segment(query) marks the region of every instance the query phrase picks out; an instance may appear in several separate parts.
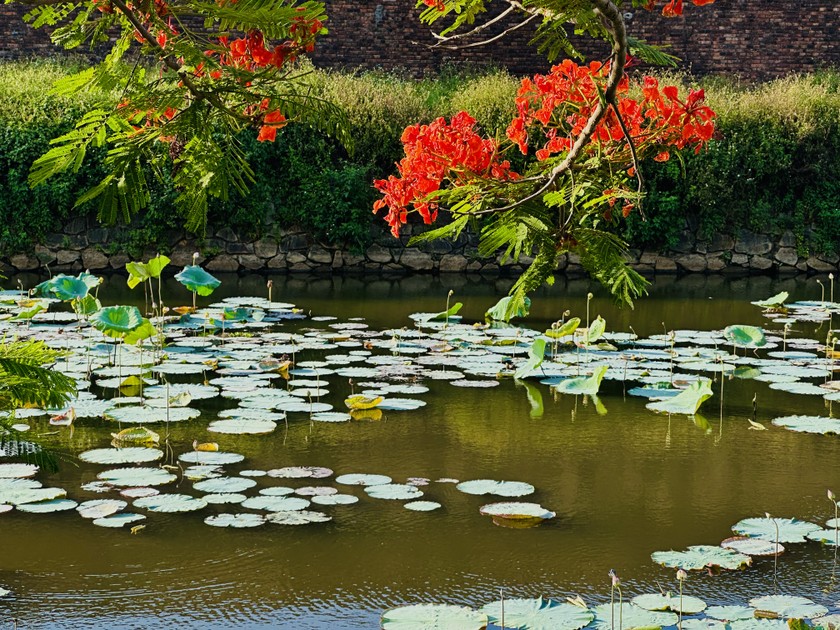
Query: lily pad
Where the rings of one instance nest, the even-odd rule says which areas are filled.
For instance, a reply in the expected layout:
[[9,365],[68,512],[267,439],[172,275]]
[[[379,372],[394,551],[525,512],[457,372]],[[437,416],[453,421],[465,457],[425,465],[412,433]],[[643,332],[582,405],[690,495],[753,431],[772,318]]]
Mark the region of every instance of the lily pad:
[[296,510],[292,511],[278,511],[270,513],[266,516],[266,521],[274,524],[283,525],[290,525],[294,526],[328,522],[332,520],[332,517],[319,511],[301,510]]
[[197,417],[201,414],[199,410],[187,407],[170,407],[134,406],[126,406],[110,409],[105,412],[106,418],[125,424],[148,424],[186,421]]
[[22,512],[39,514],[65,511],[74,509],[78,506],[78,502],[68,499],[62,498],[33,503],[26,503],[17,506],[17,510]]
[[517,497],[529,495],[535,492],[535,488],[530,484],[524,482],[514,481],[498,481],[487,479],[474,480],[462,482],[457,485],[456,489],[467,494],[476,495],[487,495],[489,494],[506,497]]
[[631,601],[632,604],[651,611],[664,611],[681,612],[684,614],[696,614],[701,612],[706,609],[706,603],[696,597],[684,595],[682,596],[669,594],[645,594],[634,597]]
[[369,485],[365,488],[365,492],[373,498],[391,500],[409,500],[418,498],[423,496],[423,492],[416,487],[408,484],[382,484],[378,485]]
[[801,619],[808,619],[825,615],[828,611],[826,607],[817,604],[805,597],[800,596],[780,595],[769,595],[750,600],[749,605],[760,611],[765,611],[774,613],[784,618]]
[[486,627],[488,623],[488,618],[486,614],[462,606],[439,604],[416,604],[391,609],[382,614],[381,621],[382,630],[480,630]]
[[7,463],[5,464],[0,464],[0,479],[16,479],[33,477],[38,472],[39,468],[38,465],[21,463]]
[[134,507],[147,509],[153,512],[168,513],[175,513],[196,511],[206,507],[207,503],[204,499],[182,494],[160,494],[155,496],[141,498],[134,501]]
[[724,621],[728,621],[747,620],[754,619],[755,609],[744,606],[712,606],[707,609],[705,613],[707,617]]
[[745,325],[731,325],[724,329],[724,337],[732,344],[742,347],[756,348],[761,347],[767,344],[765,333],[761,328],[755,326]]
[[733,531],[741,535],[768,541],[784,543],[797,543],[806,541],[808,533],[821,529],[820,525],[792,518],[774,518],[758,517],[745,519],[733,526]]
[[136,468],[125,468],[113,469],[101,472],[96,476],[101,480],[105,481],[115,486],[156,486],[165,485],[176,481],[177,476],[161,468],[143,467]]
[[840,419],[817,416],[793,415],[777,418],[772,420],[772,424],[786,428],[792,431],[819,434],[840,434]]
[[293,511],[305,510],[310,505],[310,501],[301,498],[284,496],[268,496],[263,495],[252,497],[243,502],[241,506],[249,509],[262,510],[270,512]]
[[162,451],[154,448],[140,447],[129,447],[125,448],[113,448],[95,449],[83,452],[78,456],[81,460],[89,463],[111,465],[115,465],[131,463],[146,463],[160,460],[164,455]]
[[718,546],[698,545],[688,547],[687,551],[666,551],[654,552],[651,557],[653,561],[666,567],[679,568],[686,570],[702,570],[709,567],[733,570],[742,569],[752,564],[752,557]]
[[500,502],[482,506],[479,511],[482,515],[491,516],[496,525],[515,528],[526,528],[538,525],[545,520],[553,518],[557,515],[536,503],[518,502]]
[[592,608],[595,618],[591,627],[597,630],[612,630],[621,618],[622,630],[632,630],[638,628],[652,628],[676,625],[678,621],[678,615],[671,612],[648,611],[629,603],[623,603],[619,605],[602,604]]
[[76,508],[79,514],[82,518],[93,519],[104,518],[114,514],[127,507],[127,503],[121,500],[105,499],[87,501],[81,504]]
[[293,466],[270,470],[267,473],[269,477],[278,478],[313,478],[320,479],[329,477],[333,474],[333,470],[325,467],[307,466]]
[[722,541],[721,546],[751,556],[768,556],[777,555],[785,551],[785,547],[773,541],[764,540],[757,538],[739,536],[730,538]]
[[224,493],[238,493],[256,486],[256,482],[251,479],[243,477],[218,477],[197,482],[193,486],[194,489],[199,491],[213,494]]
[[112,528],[119,528],[124,526],[124,525],[144,520],[147,518],[143,515],[134,513],[122,513],[93,520],[93,524],[101,527]]
[[540,597],[535,599],[508,599],[491,603],[482,607],[481,611],[487,614],[490,621],[494,623],[500,623],[504,619],[505,628],[513,628],[525,630],[577,630],[589,624],[595,617],[595,613],[591,610],[567,603],[560,603]]
[[212,421],[206,429],[211,432],[223,434],[266,434],[275,430],[276,426],[274,422],[267,420],[228,419]]
[[244,456],[237,453],[217,451],[191,451],[180,455],[178,459],[183,462],[193,464],[198,464],[216,466],[220,466],[238,463],[244,461]]
[[251,528],[260,526],[266,523],[265,517],[261,515],[249,513],[240,513],[236,514],[228,513],[222,513],[205,518],[205,524],[215,527],[246,528]]
[[354,504],[358,502],[359,498],[353,495],[345,494],[332,494],[334,495],[318,496],[314,496],[311,498],[311,502],[316,504],[325,506],[348,505]]
[[412,502],[405,503],[403,507],[409,510],[413,511],[417,511],[424,512],[433,511],[441,508],[442,506],[440,503],[431,501],[410,501]]

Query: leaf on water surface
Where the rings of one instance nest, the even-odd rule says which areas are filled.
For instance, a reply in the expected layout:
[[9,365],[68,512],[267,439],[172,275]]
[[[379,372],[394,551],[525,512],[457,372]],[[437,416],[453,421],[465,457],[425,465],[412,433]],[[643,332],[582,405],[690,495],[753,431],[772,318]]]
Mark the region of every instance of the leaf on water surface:
[[706,603],[699,598],[685,595],[681,596],[669,593],[663,594],[645,594],[634,597],[631,601],[631,603],[646,610],[653,611],[662,611],[681,612],[684,614],[696,614],[701,612],[706,609]]
[[790,630],[786,621],[779,619],[757,619],[747,619],[731,621],[728,625],[729,630]]
[[381,626],[383,630],[482,630],[488,623],[488,618],[486,614],[462,606],[439,604],[417,604],[398,607],[384,612],[381,617]]
[[328,522],[332,520],[332,517],[319,511],[301,510],[294,510],[292,511],[276,511],[266,515],[266,521],[274,524],[283,525],[290,525],[294,526]]
[[39,468],[36,464],[16,463],[7,463],[5,464],[0,464],[0,479],[16,479],[33,477],[38,472]]
[[768,344],[763,329],[755,326],[745,325],[732,325],[725,328],[723,332],[728,342],[740,347],[757,348]]
[[211,479],[207,479],[194,483],[193,488],[199,491],[213,494],[226,493],[238,493],[251,488],[257,484],[254,480],[242,477],[219,477]]
[[229,419],[225,420],[217,420],[210,423],[207,428],[207,431],[224,434],[265,434],[270,433],[275,430],[276,426],[274,422],[267,420]]
[[479,511],[482,515],[498,517],[509,519],[549,519],[555,517],[556,514],[535,503],[521,502],[498,502],[482,506]]
[[66,497],[66,490],[59,488],[7,488],[0,490],[0,503],[18,506],[29,503],[35,503],[45,501],[49,501]]
[[362,410],[373,409],[383,402],[384,397],[380,396],[370,397],[372,396],[354,395],[345,399],[345,405],[352,410]]
[[754,618],[755,609],[744,606],[711,606],[705,612],[706,616],[715,619],[725,621],[749,620]]
[[125,468],[113,469],[101,472],[97,475],[98,479],[105,481],[115,486],[127,487],[128,486],[154,486],[165,485],[176,481],[177,476],[161,468],[141,467],[136,468]]
[[834,529],[819,529],[808,533],[807,538],[824,544],[835,545],[840,541],[840,535],[838,535],[838,530]]
[[266,521],[262,515],[247,513],[232,514],[230,513],[223,513],[210,516],[204,519],[205,524],[216,527],[245,528],[251,528],[263,525]]
[[819,434],[840,434],[840,419],[816,416],[796,415],[777,418],[772,420],[772,424],[794,431],[799,432]]
[[164,454],[161,450],[153,448],[143,447],[128,447],[124,448],[108,448],[88,450],[80,454],[79,457],[82,461],[95,464],[114,465],[132,463],[146,463],[156,461],[162,459]]
[[404,484],[382,484],[378,485],[369,485],[365,488],[365,492],[373,498],[389,500],[409,500],[418,498],[423,496],[423,492],[415,486]]
[[141,498],[134,501],[134,507],[147,509],[153,512],[168,513],[175,513],[196,511],[205,508],[208,504],[204,499],[182,494],[160,494],[153,496]]
[[775,542],[751,537],[738,536],[729,538],[721,542],[721,546],[751,556],[769,556],[781,554],[785,551],[784,546]]
[[127,503],[121,500],[107,499],[93,500],[87,501],[79,505],[76,509],[79,514],[82,518],[93,519],[105,518],[114,514],[127,507]]
[[593,396],[597,394],[604,376],[608,370],[608,366],[604,365],[599,367],[588,377],[581,376],[572,378],[562,381],[554,386],[554,390],[564,393],[577,395],[580,394]]
[[17,506],[17,510],[22,512],[39,514],[50,513],[75,509],[79,505],[76,501],[60,498],[51,500],[32,503],[21,504]]
[[750,600],[749,605],[760,611],[765,611],[774,613],[784,618],[801,619],[808,619],[824,615],[829,611],[826,607],[817,604],[805,597],[786,595],[769,595]]
[[405,503],[403,507],[409,510],[414,511],[424,512],[433,511],[441,508],[442,506],[440,503],[431,501],[410,501],[412,502]]
[[114,528],[120,528],[127,524],[133,523],[147,519],[144,515],[132,513],[121,513],[110,516],[93,520],[93,524],[101,527]]
[[289,511],[297,511],[304,510],[310,505],[310,501],[301,498],[284,496],[272,496],[260,495],[248,499],[243,502],[241,506],[249,509],[262,510],[270,512]]
[[310,502],[320,505],[326,506],[349,505],[357,503],[359,500],[357,496],[346,494],[332,494],[334,495],[318,496],[313,496]]
[[731,528],[738,534],[767,541],[786,543],[798,543],[806,541],[808,533],[821,529],[819,525],[805,521],[801,521],[794,518],[756,517],[741,520]]
[[644,628],[652,628],[676,625],[678,621],[678,615],[671,612],[648,611],[629,603],[613,606],[609,604],[604,604],[593,607],[592,611],[596,614],[591,626],[596,630],[613,630],[617,620],[621,618],[623,630],[630,630]]
[[647,404],[647,408],[658,412],[690,415],[694,415],[699,409],[703,402],[713,395],[710,382],[706,380],[693,382],[688,388],[677,395],[667,399]]
[[474,495],[485,495],[489,494],[507,497],[517,497],[529,495],[535,492],[534,486],[525,482],[513,481],[499,481],[487,479],[480,479],[461,482],[455,488],[464,493]]
[[685,570],[702,570],[708,567],[732,570],[739,570],[751,565],[752,561],[751,557],[732,550],[717,546],[703,545],[689,546],[686,551],[666,551],[654,552],[651,557],[653,561],[664,566],[674,568],[681,568]]
[[320,479],[332,476],[333,470],[325,467],[309,466],[291,466],[278,469],[273,469],[266,472],[268,476],[276,478],[311,478]]
[[183,270],[174,276],[177,280],[190,291],[194,292],[201,296],[209,296],[222,282],[197,265],[185,266]]
[[192,451],[180,455],[179,460],[186,463],[219,466],[238,463],[244,460],[244,456],[238,453],[226,452],[198,451]]
[[487,614],[490,622],[499,623],[504,619],[505,628],[520,628],[530,630],[578,630],[587,625],[595,619],[595,613],[591,610],[567,603],[561,603],[540,597],[533,599],[522,599],[514,598],[493,602],[482,607],[481,612]]

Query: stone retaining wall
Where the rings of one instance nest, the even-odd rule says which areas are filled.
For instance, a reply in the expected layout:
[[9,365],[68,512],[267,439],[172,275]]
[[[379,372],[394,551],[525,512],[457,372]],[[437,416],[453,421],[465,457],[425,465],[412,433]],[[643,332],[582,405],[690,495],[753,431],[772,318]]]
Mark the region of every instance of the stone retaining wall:
[[[223,228],[201,242],[186,237],[183,232],[173,231],[168,236],[168,247],[162,248],[176,266],[191,264],[193,253],[200,252],[198,262],[212,272],[284,271],[289,273],[346,271],[360,273],[385,271],[434,273],[475,272],[490,274],[518,275],[532,259],[523,256],[518,262],[479,257],[476,236],[464,234],[456,241],[438,241],[414,248],[407,245],[413,226],[406,226],[399,240],[384,232],[377,234],[374,243],[363,252],[354,252],[317,243],[309,234],[293,229],[277,230],[274,235],[252,240],[241,238],[229,228]],[[710,241],[699,240],[688,229],[674,250],[667,252],[630,250],[630,264],[643,275],[695,273],[717,273],[730,274],[824,272],[837,270],[840,259],[836,254],[804,257],[799,255],[795,236],[790,231],[777,237],[745,232],[736,236],[718,235]],[[0,260],[0,270],[6,274],[18,271],[33,271],[46,266],[50,271],[76,273],[83,270],[123,269],[130,258],[114,244],[119,229],[102,227],[94,220],[79,217],[70,222],[61,233],[53,233],[30,253],[19,254]],[[557,272],[572,276],[584,274],[576,255],[567,255],[560,262]],[[157,252],[150,250],[141,254],[144,261]]]

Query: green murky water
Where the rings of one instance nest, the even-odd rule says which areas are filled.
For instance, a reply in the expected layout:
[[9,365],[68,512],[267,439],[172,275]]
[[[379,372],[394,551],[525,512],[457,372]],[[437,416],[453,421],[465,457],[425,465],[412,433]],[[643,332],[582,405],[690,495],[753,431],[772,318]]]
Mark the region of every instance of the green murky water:
[[[331,508],[331,523],[304,527],[265,526],[254,530],[219,530],[202,522],[215,508],[189,514],[151,514],[140,533],[96,528],[73,512],[50,515],[0,514],[0,582],[15,594],[0,601],[0,627],[16,618],[21,628],[161,627],[342,629],[377,627],[380,612],[399,603],[444,602],[477,605],[496,599],[502,587],[507,597],[565,596],[580,593],[588,602],[601,602],[609,592],[608,569],[616,569],[630,594],[674,588],[673,572],[650,562],[651,551],[721,542],[738,519],[768,513],[822,521],[834,515],[825,496],[827,487],[840,491],[840,444],[836,437],[793,433],[777,428],[761,432],[749,430],[753,395],[757,395],[759,423],[787,414],[829,414],[821,397],[786,394],[757,381],[728,380],[722,410],[718,391],[703,409],[711,430],[702,430],[686,417],[657,415],[645,408],[645,400],[625,395],[621,382],[605,382],[601,398],[609,413],[600,415],[580,398],[554,395],[542,384],[545,415],[532,419],[525,390],[509,379],[491,390],[456,388],[443,381],[428,381],[427,406],[414,411],[386,412],[381,422],[310,423],[304,414],[289,414],[289,424],[266,436],[226,436],[205,431],[219,404],[196,405],[205,411],[199,420],[172,425],[171,441],[177,452],[189,451],[193,440],[218,442],[222,449],[246,455],[231,471],[301,465],[327,466],[338,473],[377,472],[401,481],[409,477],[521,479],[538,488],[532,499],[557,513],[557,518],[529,531],[499,528],[477,513],[485,498],[464,495],[449,484],[429,484],[423,492],[445,508],[432,513],[412,513],[395,502],[364,499],[354,506]],[[820,287],[812,280],[690,278],[659,280],[635,311],[618,310],[587,281],[569,281],[537,295],[526,325],[542,331],[566,309],[585,317],[587,291],[597,292],[590,311],[606,317],[608,329],[650,335],[673,329],[717,330],[731,323],[755,324],[778,330],[749,302],[787,289],[793,299],[820,299]],[[364,317],[373,329],[411,326],[410,312],[443,310],[448,289],[454,289],[466,319],[476,319],[508,289],[508,281],[489,278],[274,278],[274,299],[291,302],[317,316]],[[837,601],[840,591],[832,577],[833,549],[813,543],[793,547],[775,563],[761,558],[747,572],[717,576],[692,575],[685,588],[712,603],[744,602],[751,597],[777,592],[806,595],[829,605]],[[104,467],[82,463],[73,456],[87,449],[108,446],[113,422],[81,419],[48,440],[67,456],[58,474],[38,476],[46,485],[63,487],[77,501],[102,497],[78,490]],[[226,278],[213,298],[265,294],[265,277]],[[108,305],[138,299],[125,291],[123,277],[109,277],[99,295]],[[334,375],[328,401],[340,408],[350,385]],[[827,324],[796,324],[793,334],[823,340]],[[178,284],[168,283],[164,294],[185,296]],[[295,330],[312,322],[288,322],[280,329]],[[194,493],[185,479],[175,491]],[[45,420],[32,426],[48,432]]]

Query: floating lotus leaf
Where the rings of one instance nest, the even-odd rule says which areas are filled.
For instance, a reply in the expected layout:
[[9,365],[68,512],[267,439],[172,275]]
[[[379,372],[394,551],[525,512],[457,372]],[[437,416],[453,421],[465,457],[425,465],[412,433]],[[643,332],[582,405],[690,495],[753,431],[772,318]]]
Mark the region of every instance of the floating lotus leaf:
[[513,299],[510,295],[502,298],[492,307],[485,312],[485,319],[505,322],[509,322],[513,318],[526,317],[529,313],[531,302],[530,298],[524,298],[524,303],[514,309],[512,302]]
[[459,379],[457,380],[451,380],[450,383],[452,386],[468,388],[490,388],[498,386],[500,383],[496,380],[488,380],[466,379]]
[[22,504],[17,506],[18,511],[29,513],[34,513],[39,514],[66,511],[74,509],[78,506],[78,502],[68,499],[53,499],[53,500]]
[[66,490],[59,488],[21,488],[19,489],[8,489],[0,491],[0,503],[18,506],[29,503],[34,503],[62,498],[66,496]]
[[219,493],[238,493],[256,486],[256,482],[251,479],[240,477],[218,477],[197,482],[193,486],[194,489],[202,492],[218,494]]
[[333,423],[350,421],[351,417],[350,414],[343,412],[322,412],[313,414],[311,419],[314,421],[323,422],[328,422]]
[[105,414],[106,418],[125,424],[146,424],[187,421],[200,416],[200,410],[186,407],[175,407],[165,408],[146,406],[126,406],[122,407],[109,409]]
[[242,503],[242,507],[257,510],[264,510],[269,512],[296,511],[304,510],[310,505],[310,501],[300,498],[283,496],[277,497],[260,495],[262,496],[251,497]]
[[131,427],[110,435],[117,444],[157,444],[161,437],[155,432],[144,427]]
[[448,604],[415,604],[410,606],[402,606],[386,611],[382,614],[381,623],[383,630],[480,630],[488,625],[487,615],[462,606],[456,606]]
[[346,494],[332,494],[334,495],[320,496],[315,496],[311,498],[312,503],[325,506],[348,505],[357,503],[359,500],[357,496]]
[[782,307],[784,303],[789,297],[789,293],[784,291],[764,300],[752,301],[751,304],[767,309],[773,309]]
[[306,510],[294,510],[290,511],[275,511],[266,515],[266,521],[272,523],[280,525],[303,525],[327,522],[333,518],[321,512]]
[[213,386],[196,383],[173,383],[168,385],[159,385],[148,387],[144,390],[144,395],[150,398],[170,398],[183,393],[188,393],[193,400],[210,399],[219,395],[219,389]]
[[664,611],[681,612],[684,614],[696,614],[701,612],[706,609],[706,604],[700,599],[695,597],[684,595],[682,596],[669,594],[645,594],[634,597],[631,601],[631,603],[646,610],[655,611]]
[[661,401],[653,402],[648,404],[647,408],[659,412],[692,415],[696,414],[703,402],[713,395],[712,389],[709,381],[704,380],[694,382],[685,390],[679,394]]
[[840,614],[832,614],[812,619],[811,623],[817,628],[822,628],[825,630],[836,630],[840,629]]
[[138,468],[125,468],[113,469],[101,472],[96,476],[101,480],[105,481],[115,486],[156,486],[165,485],[173,482],[177,479],[176,475],[168,472],[162,468],[140,467]]
[[742,347],[756,348],[761,347],[767,344],[765,333],[761,328],[748,325],[732,325],[725,328],[723,332],[725,337],[729,343]]
[[42,486],[41,482],[33,479],[25,478],[0,478],[0,493],[11,491],[34,489],[41,488]]
[[827,544],[834,545],[838,544],[838,539],[840,535],[836,529],[820,529],[807,533],[807,539]]
[[513,520],[522,519],[520,520],[535,519],[544,520],[552,518],[556,516],[556,514],[535,503],[521,502],[499,502],[485,505],[480,508],[480,514]]
[[688,547],[687,551],[668,551],[654,552],[651,557],[653,561],[666,567],[679,568],[686,570],[702,570],[708,567],[735,570],[741,569],[751,565],[752,561],[751,557],[719,546],[698,545]]
[[331,469],[323,467],[307,466],[292,466],[268,471],[268,476],[276,478],[325,478],[329,477],[334,473]]
[[784,543],[792,543],[805,542],[808,533],[821,529],[819,525],[793,518],[774,518],[758,517],[744,519],[732,527],[733,531],[738,534],[763,540]]
[[34,476],[38,472],[39,468],[38,465],[21,463],[6,463],[4,464],[0,464],[0,479],[27,478]]
[[[276,404],[276,408],[289,412],[297,412],[315,414],[330,411],[333,409],[332,405],[325,403],[302,401],[294,399],[281,402]],[[246,403],[243,400],[243,405]]]
[[[222,476],[222,472],[220,467],[215,465],[203,465],[195,465],[187,467],[183,472],[184,477],[192,481],[198,481],[215,478]],[[209,453],[213,451],[205,451]]]
[[840,419],[817,416],[793,415],[778,418],[771,420],[774,425],[786,428],[792,431],[819,434],[840,434]]
[[409,500],[418,498],[423,496],[423,492],[414,486],[406,484],[383,484],[379,485],[369,485],[365,488],[365,492],[373,498],[391,500]]
[[192,451],[180,455],[179,460],[186,463],[216,466],[220,466],[238,463],[244,460],[244,456],[237,453],[225,452]]
[[154,496],[161,493],[158,489],[149,487],[129,487],[120,491],[120,494],[125,497],[133,499],[145,497]]
[[609,367],[605,365],[595,369],[591,376],[585,377],[585,376],[570,378],[561,382],[554,386],[558,392],[577,395],[597,395],[601,382]]
[[338,490],[335,488],[327,486],[306,486],[294,490],[294,493],[300,496],[308,497],[321,496],[327,496],[337,494]]
[[828,610],[826,607],[817,604],[805,597],[785,595],[769,595],[750,600],[749,605],[760,611],[765,611],[774,613],[784,618],[799,619],[808,619],[821,616],[827,614]]
[[160,494],[155,496],[141,498],[134,501],[134,507],[147,509],[153,512],[168,513],[173,513],[197,511],[206,507],[207,503],[204,499],[182,494]]
[[259,495],[270,496],[287,496],[295,493],[294,489],[289,487],[275,486],[264,488],[259,490]]
[[473,495],[487,495],[489,494],[506,497],[517,497],[529,495],[535,492],[535,488],[530,484],[524,482],[514,481],[499,481],[487,479],[474,480],[461,482],[456,487],[459,491]]
[[241,513],[237,514],[223,513],[205,518],[205,524],[216,527],[245,528],[251,528],[260,526],[266,523],[265,518],[261,515],[249,513]]
[[226,420],[218,420],[210,423],[207,428],[207,431],[224,434],[264,434],[269,433],[275,430],[276,426],[274,422],[266,420],[228,419]]
[[185,266],[183,270],[174,276],[177,280],[190,291],[196,293],[201,296],[209,296],[222,282],[197,265]]
[[482,607],[481,612],[487,614],[490,622],[499,623],[504,619],[504,627],[509,628],[527,630],[578,630],[589,624],[595,617],[595,613],[591,610],[567,603],[560,603],[540,597],[535,599],[520,599],[516,598],[493,602]]
[[208,369],[208,367],[202,364],[167,362],[153,366],[152,371],[158,374],[177,375],[183,375],[200,374]]
[[707,618],[701,619],[682,619],[681,626],[682,630],[727,630],[727,625],[725,622]]
[[443,506],[439,503],[431,501],[410,501],[412,502],[405,503],[403,507],[409,510],[414,511],[426,512],[435,510],[439,509]]
[[772,541],[764,540],[758,538],[744,537],[731,537],[721,542],[721,546],[751,556],[756,556],[777,555],[785,551],[785,547]]
[[750,620],[754,618],[755,609],[744,606],[712,606],[705,610],[706,616],[715,619],[725,621]]
[[788,624],[785,620],[777,619],[748,619],[746,620],[738,620],[730,622],[727,626],[729,630],[789,630]]
[[425,401],[421,400],[405,398],[385,398],[383,402],[376,407],[381,410],[406,411],[415,410],[423,407],[427,404]]
[[352,410],[365,410],[377,407],[385,399],[381,396],[373,396],[375,397],[360,395],[354,395],[345,399],[345,405]]
[[652,628],[676,625],[678,621],[678,615],[671,612],[648,611],[629,603],[623,603],[619,605],[604,604],[593,607],[592,610],[596,615],[591,627],[597,630],[613,630],[617,625],[620,618],[623,630],[632,630],[638,628]]
[[93,520],[93,524],[101,527],[112,528],[120,528],[127,524],[138,522],[146,519],[146,516],[134,513],[121,513],[110,516]]
[[81,504],[76,508],[79,514],[82,518],[93,519],[104,518],[114,514],[125,508],[127,505],[126,501],[110,499],[95,500],[87,501]]
[[89,463],[110,465],[114,465],[132,463],[146,463],[156,461],[163,457],[163,452],[159,449],[144,447],[128,447],[124,448],[111,448],[95,449],[83,452],[78,456],[81,460]]

